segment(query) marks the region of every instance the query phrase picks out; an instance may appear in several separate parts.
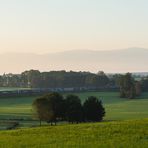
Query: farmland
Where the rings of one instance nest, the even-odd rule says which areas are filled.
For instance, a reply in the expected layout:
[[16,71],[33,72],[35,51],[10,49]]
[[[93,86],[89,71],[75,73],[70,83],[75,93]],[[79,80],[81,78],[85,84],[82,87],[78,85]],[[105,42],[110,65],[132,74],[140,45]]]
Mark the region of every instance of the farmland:
[[[148,102],[148,93],[143,93],[143,94],[140,98],[132,100],[125,99],[121,98],[119,98],[119,94],[115,92],[85,92],[81,93],[76,93],[74,94],[79,95],[83,103],[87,97],[92,95],[95,96],[96,96],[101,99],[106,109],[106,113],[105,120],[123,120],[136,119],[140,119],[147,118],[148,116],[148,108],[147,110]],[[0,119],[27,119],[27,120],[32,118],[32,107],[31,105],[34,99],[38,97],[19,97],[21,98],[16,97],[14,98],[1,98],[0,101]],[[29,122],[30,123],[23,122],[21,120],[22,125],[20,126],[29,126],[33,125]],[[39,124],[35,122],[35,126],[37,124]],[[64,94],[65,96],[68,94]]]
[[[106,110],[106,115],[103,123],[85,123],[70,125],[72,124],[65,124],[60,123],[56,126],[49,126],[44,121],[42,127],[33,127],[35,126],[39,126],[39,121],[32,121],[32,101],[38,97],[30,97],[0,98],[0,118],[1,122],[0,125],[0,129],[4,129],[7,127],[11,126],[11,120],[19,119],[19,125],[17,130],[7,131],[0,131],[0,147],[65,147],[103,147],[123,147],[146,148],[148,144],[148,108],[147,110],[148,102],[148,93],[143,93],[143,95],[139,98],[131,100],[127,99],[120,98],[118,92],[83,92],[79,93],[74,93],[81,98],[82,102],[89,96],[95,96],[102,100]],[[4,119],[10,121],[10,123],[4,122],[3,123]],[[65,96],[69,93],[65,93],[64,96]]]

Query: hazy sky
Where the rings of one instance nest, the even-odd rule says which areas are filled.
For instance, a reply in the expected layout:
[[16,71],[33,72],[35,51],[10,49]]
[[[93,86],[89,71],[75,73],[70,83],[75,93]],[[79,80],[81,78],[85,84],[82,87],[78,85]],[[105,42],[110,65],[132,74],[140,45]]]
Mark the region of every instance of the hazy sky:
[[117,49],[131,47],[141,47],[148,48],[148,0],[0,0],[0,53],[7,52],[26,52],[43,53],[67,50],[78,49],[96,49],[100,50],[105,49]]

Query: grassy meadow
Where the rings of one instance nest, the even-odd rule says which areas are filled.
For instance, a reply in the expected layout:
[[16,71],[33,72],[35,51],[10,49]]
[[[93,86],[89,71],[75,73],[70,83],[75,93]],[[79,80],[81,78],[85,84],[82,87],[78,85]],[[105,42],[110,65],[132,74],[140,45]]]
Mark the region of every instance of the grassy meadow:
[[[127,99],[119,98],[119,94],[115,92],[84,92],[82,93],[76,93],[74,94],[79,95],[82,101],[83,102],[87,97],[92,95],[95,96],[96,96],[101,99],[106,109],[106,115],[105,120],[119,120],[138,119],[147,118],[148,116],[148,93],[143,93],[143,94],[140,98],[131,100]],[[27,118],[27,119],[32,117],[32,107],[31,105],[34,99],[38,98],[36,97],[22,97],[18,98],[0,98],[0,119],[8,119],[19,118],[17,119]],[[68,94],[63,94],[66,95]]]
[[[42,127],[32,127],[34,126],[38,126],[39,122],[37,121],[27,120],[32,118],[32,101],[38,97],[0,98],[0,121],[3,121],[5,119],[28,119],[26,120],[19,121],[20,124],[17,130],[2,131],[11,123],[6,123],[0,122],[0,129],[2,129],[0,132],[0,147],[7,147],[11,148],[16,147],[20,148],[21,147],[61,147],[80,147],[91,148],[89,147],[97,148],[99,147],[104,148],[108,147],[113,148],[122,148],[126,147],[133,148],[147,148],[148,144],[148,93],[143,93],[143,95],[139,98],[131,100],[120,98],[118,93],[114,92],[85,92],[81,93],[74,93],[81,98],[82,102],[89,96],[96,96],[101,99],[105,107],[106,111],[106,115],[103,122],[99,123],[93,123],[69,124],[63,124],[61,123],[56,126],[49,126],[44,122]],[[68,94],[64,94],[65,97]]]
[[104,122],[98,123],[86,123],[70,125],[69,124],[64,125],[52,126],[46,126],[35,128],[21,129],[9,131],[1,131],[0,134],[0,147],[8,148],[19,147],[17,148],[24,147],[43,148],[45,147],[50,148],[48,147],[59,148],[66,148],[72,147],[81,148],[100,148],[147,148],[148,144],[148,119],[143,119],[143,120],[121,121]]

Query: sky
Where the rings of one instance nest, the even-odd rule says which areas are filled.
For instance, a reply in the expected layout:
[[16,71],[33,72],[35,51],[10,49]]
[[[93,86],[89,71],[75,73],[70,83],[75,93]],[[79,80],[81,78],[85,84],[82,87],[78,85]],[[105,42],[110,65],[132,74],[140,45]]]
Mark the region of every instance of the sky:
[[42,53],[57,52],[67,50],[83,49],[98,50],[102,50],[121,49],[131,47],[139,47],[148,48],[148,41],[147,43],[148,35],[148,0],[0,0],[0,53],[9,52],[23,52]]

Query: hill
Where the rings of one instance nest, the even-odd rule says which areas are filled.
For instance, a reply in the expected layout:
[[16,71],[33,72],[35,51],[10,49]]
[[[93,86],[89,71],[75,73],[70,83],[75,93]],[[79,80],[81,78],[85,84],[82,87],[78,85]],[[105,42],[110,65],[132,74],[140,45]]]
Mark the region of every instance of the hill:
[[115,50],[102,51],[94,50],[74,50],[56,53],[44,54],[43,55],[28,53],[14,53],[0,54],[0,73],[9,72],[15,73],[19,73],[26,70],[27,69],[38,69],[42,71],[59,70],[63,70],[63,69],[67,70],[82,71],[89,71],[96,72],[100,70],[104,70],[106,72],[125,72],[129,71],[134,72],[144,72],[148,67],[145,63],[148,63],[148,49],[138,48],[127,48],[129,49]]
[[146,148],[148,145],[148,118],[143,120],[124,121],[120,122],[111,122],[93,123],[89,123],[73,125],[48,126],[44,127],[27,129],[19,130],[8,131],[4,131],[0,132],[0,147],[6,147],[4,148],[11,147],[34,147],[32,148],[39,147],[64,147],[62,148],[71,147],[84,147],[88,148],[93,147],[93,148],[104,147],[102,148],[108,147],[113,148],[117,147],[136,148]]

